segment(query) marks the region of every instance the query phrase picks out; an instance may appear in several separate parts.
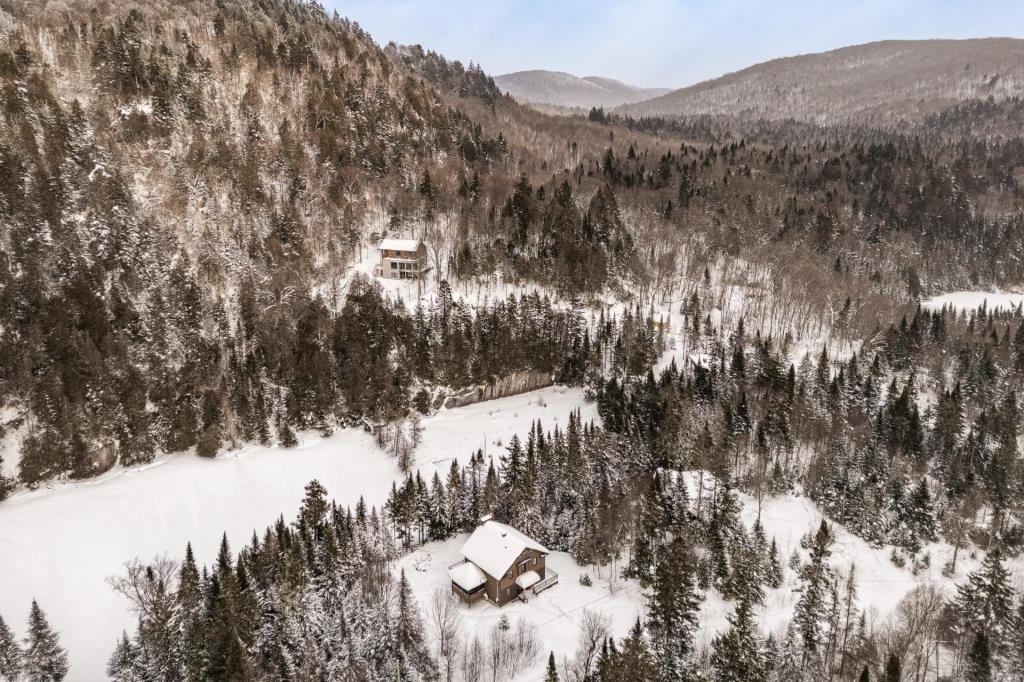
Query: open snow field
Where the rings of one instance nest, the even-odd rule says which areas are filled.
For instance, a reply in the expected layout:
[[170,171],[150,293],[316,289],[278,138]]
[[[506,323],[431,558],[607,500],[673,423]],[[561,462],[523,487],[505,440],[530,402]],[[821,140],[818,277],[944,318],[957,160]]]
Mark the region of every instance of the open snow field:
[[[208,563],[214,558],[223,530],[233,547],[239,547],[281,515],[290,520],[299,508],[305,483],[316,477],[340,504],[353,506],[362,494],[370,504],[382,504],[394,480],[403,477],[394,460],[381,452],[367,433],[349,428],[324,439],[315,434],[300,434],[298,449],[246,447],[209,460],[185,454],[166,456],[145,467],[113,470],[95,479],[19,493],[0,504],[0,613],[20,638],[32,598],[36,598],[61,636],[71,660],[70,681],[105,679],[105,664],[121,631],[135,625],[126,600],[114,593],[105,580],[120,573],[124,562],[137,557],[145,562],[162,553],[179,560],[191,540],[199,562]],[[581,389],[554,387],[438,413],[423,420],[423,440],[416,452],[417,464],[426,478],[436,470],[447,471],[452,457],[464,460],[478,447],[497,457],[514,433],[525,435],[534,420],[541,419],[546,429],[566,422],[571,411],[579,407],[585,421],[596,417],[595,407],[584,403]]]
[[959,291],[936,296],[922,302],[922,307],[929,310],[940,310],[947,305],[958,311],[974,311],[985,302],[989,310],[1000,309],[1007,310],[1021,306],[1024,301],[1024,294],[977,291]]

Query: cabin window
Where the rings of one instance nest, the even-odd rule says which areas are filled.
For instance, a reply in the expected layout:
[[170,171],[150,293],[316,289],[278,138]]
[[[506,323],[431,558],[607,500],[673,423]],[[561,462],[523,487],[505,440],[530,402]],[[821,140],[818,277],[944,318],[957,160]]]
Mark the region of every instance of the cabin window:
[[398,265],[397,263],[393,262],[391,262],[390,267],[391,265],[391,269],[397,269]]

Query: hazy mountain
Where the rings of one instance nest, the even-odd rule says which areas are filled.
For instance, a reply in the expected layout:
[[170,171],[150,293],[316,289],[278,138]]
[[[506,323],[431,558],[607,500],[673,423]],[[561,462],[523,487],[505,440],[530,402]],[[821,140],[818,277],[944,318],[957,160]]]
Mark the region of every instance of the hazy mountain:
[[581,78],[568,73],[542,70],[516,72],[497,76],[493,79],[501,90],[522,101],[566,107],[614,107],[667,94],[671,89],[657,88],[642,88],[630,85],[614,79],[592,76]]
[[881,122],[905,119],[917,119],[969,99],[1003,99],[1024,94],[1024,40],[1004,38],[961,40],[887,41],[853,46],[822,53],[776,59],[644,101],[623,106],[621,111],[633,115],[672,115],[715,114],[774,119],[791,118],[825,123],[854,118],[864,121]]

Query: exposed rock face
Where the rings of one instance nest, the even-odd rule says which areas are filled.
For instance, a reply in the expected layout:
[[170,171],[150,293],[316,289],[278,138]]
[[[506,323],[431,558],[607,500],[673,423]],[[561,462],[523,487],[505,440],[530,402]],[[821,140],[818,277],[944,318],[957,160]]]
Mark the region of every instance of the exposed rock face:
[[467,388],[449,394],[443,397],[443,406],[447,408],[461,407],[484,401],[506,397],[550,386],[554,383],[554,374],[532,370],[525,370],[498,378],[487,384]]

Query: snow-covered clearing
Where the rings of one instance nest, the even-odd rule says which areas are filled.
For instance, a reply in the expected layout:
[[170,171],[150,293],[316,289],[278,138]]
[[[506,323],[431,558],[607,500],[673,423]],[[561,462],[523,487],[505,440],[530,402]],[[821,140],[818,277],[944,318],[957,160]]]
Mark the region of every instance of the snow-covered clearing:
[[[580,628],[585,610],[592,610],[609,617],[612,635],[622,638],[637,618],[646,619],[646,608],[642,591],[636,581],[619,579],[610,582],[611,569],[579,566],[568,554],[553,551],[546,564],[559,574],[559,582],[528,602],[514,602],[499,608],[483,600],[471,606],[460,605],[462,636],[467,640],[477,635],[483,642],[502,616],[507,616],[513,625],[522,618],[536,625],[542,651],[532,666],[521,671],[515,680],[533,680],[541,678],[549,650],[554,652],[557,660],[571,659],[579,643]],[[892,547],[874,548],[841,526],[830,522],[835,538],[830,563],[842,580],[854,565],[859,608],[867,612],[869,626],[880,626],[902,598],[918,585],[935,583],[952,595],[954,584],[980,565],[980,556],[972,558],[967,551],[961,552],[955,578],[942,577],[941,566],[952,554],[952,547],[938,542],[924,549],[931,554],[931,566],[914,575],[910,568],[897,567],[890,559]],[[448,567],[462,559],[461,549],[469,535],[461,535],[446,541],[425,544],[400,560],[394,572],[403,569],[423,610],[428,610],[435,590],[450,591]],[[768,538],[776,538],[784,565],[796,549],[806,561],[806,551],[800,549],[801,536],[816,531],[823,516],[810,499],[791,494],[764,500],[760,516]],[[800,595],[796,574],[786,565],[784,586],[768,591],[756,617],[763,632],[782,636]],[[698,647],[709,647],[717,634],[729,628],[727,618],[734,606],[713,589],[706,592],[696,636]],[[743,523],[750,528],[759,514],[755,498],[741,493]],[[1018,590],[1024,583],[1024,567],[1017,561],[1007,564]],[[703,484],[705,500],[714,481],[708,473]],[[578,582],[581,575],[590,575],[593,585],[587,588]],[[696,477],[692,474],[691,499],[697,499]],[[628,554],[622,558],[622,566],[628,561]],[[428,621],[428,631],[434,636]]]
[[[502,616],[507,616],[513,625],[522,618],[536,626],[541,643],[541,653],[532,666],[521,671],[516,680],[537,680],[542,678],[548,652],[553,651],[560,662],[562,655],[571,656],[577,647],[581,622],[586,608],[610,617],[612,631],[617,636],[624,634],[638,617],[643,617],[642,598],[637,582],[619,579],[610,584],[610,570],[604,569],[599,576],[593,567],[581,567],[565,552],[553,552],[547,557],[546,566],[558,574],[559,582],[527,602],[516,601],[499,608],[486,601],[480,601],[471,606],[460,605],[463,635],[467,637],[478,636],[483,642]],[[451,591],[448,566],[463,559],[459,552],[469,535],[461,535],[442,542],[428,543],[400,560],[398,568],[403,568],[422,608],[428,610],[435,590]],[[593,584],[588,587],[579,583],[582,574],[589,575]],[[428,631],[433,635],[428,619]]]
[[[394,480],[403,476],[392,459],[378,450],[369,434],[348,428],[324,439],[315,434],[299,434],[300,446],[293,450],[249,446],[210,460],[182,454],[162,457],[150,465],[129,469],[118,468],[95,479],[19,493],[0,504],[0,613],[21,637],[32,597],[38,599],[69,652],[72,666],[68,680],[103,680],[106,661],[121,631],[135,626],[126,601],[114,593],[105,580],[121,572],[124,562],[137,557],[146,561],[161,553],[179,559],[190,540],[200,561],[212,562],[223,530],[236,549],[283,514],[288,520],[297,512],[306,482],[317,477],[339,504],[353,505],[362,494],[370,504],[382,504]],[[423,440],[416,452],[417,465],[426,478],[449,467],[451,458],[465,459],[479,447],[496,456],[514,433],[525,434],[534,420],[541,419],[546,429],[566,422],[570,412],[580,406],[584,420],[595,418],[595,407],[584,404],[582,390],[554,387],[438,413],[423,420]]]
[[[342,280],[332,287],[323,288],[317,291],[329,301],[334,300],[334,308],[339,308],[344,301],[344,295],[352,278],[358,273],[376,281],[390,298],[402,300],[411,311],[419,302],[428,307],[438,300],[439,280],[434,271],[430,269],[420,280],[407,280],[383,278],[376,275],[376,270],[381,261],[379,249],[375,243],[360,245],[358,260],[345,271]],[[506,280],[499,272],[487,277],[477,277],[461,281],[449,280],[452,299],[476,306],[493,304],[513,296],[536,294],[548,297],[554,301],[569,305],[557,292],[549,287],[527,282],[519,283]]]
[[[980,565],[981,554],[972,558],[967,551],[960,551],[956,576],[949,578],[942,576],[942,565],[952,557],[953,548],[946,543],[934,543],[923,548],[931,557],[930,566],[914,576],[909,564],[903,569],[891,562],[892,546],[873,547],[838,524],[829,522],[835,539],[832,549],[831,565],[841,577],[845,577],[854,565],[859,607],[880,619],[884,618],[909,591],[919,584],[935,583],[951,593],[955,584]],[[761,512],[761,521],[769,538],[775,537],[783,561],[787,563],[794,550],[799,550],[805,559],[807,553],[799,548],[801,537],[817,529],[823,517],[816,505],[808,498],[790,494],[765,500]],[[769,591],[759,623],[766,632],[777,632],[791,616],[799,594],[792,591],[797,585],[793,571],[787,566],[785,570],[786,584],[778,590]],[[742,518],[749,528],[757,518],[756,499],[746,495],[740,495],[743,505]],[[1016,562],[1008,565],[1018,586],[1024,584],[1024,570]],[[707,625],[713,625],[719,616],[706,613]],[[725,626],[723,613],[718,627]]]
[[1024,294],[978,291],[957,291],[933,297],[922,302],[922,307],[928,310],[940,310],[944,307],[950,307],[958,311],[974,311],[984,303],[989,310],[1001,309],[1008,310],[1021,306],[1024,302]]

